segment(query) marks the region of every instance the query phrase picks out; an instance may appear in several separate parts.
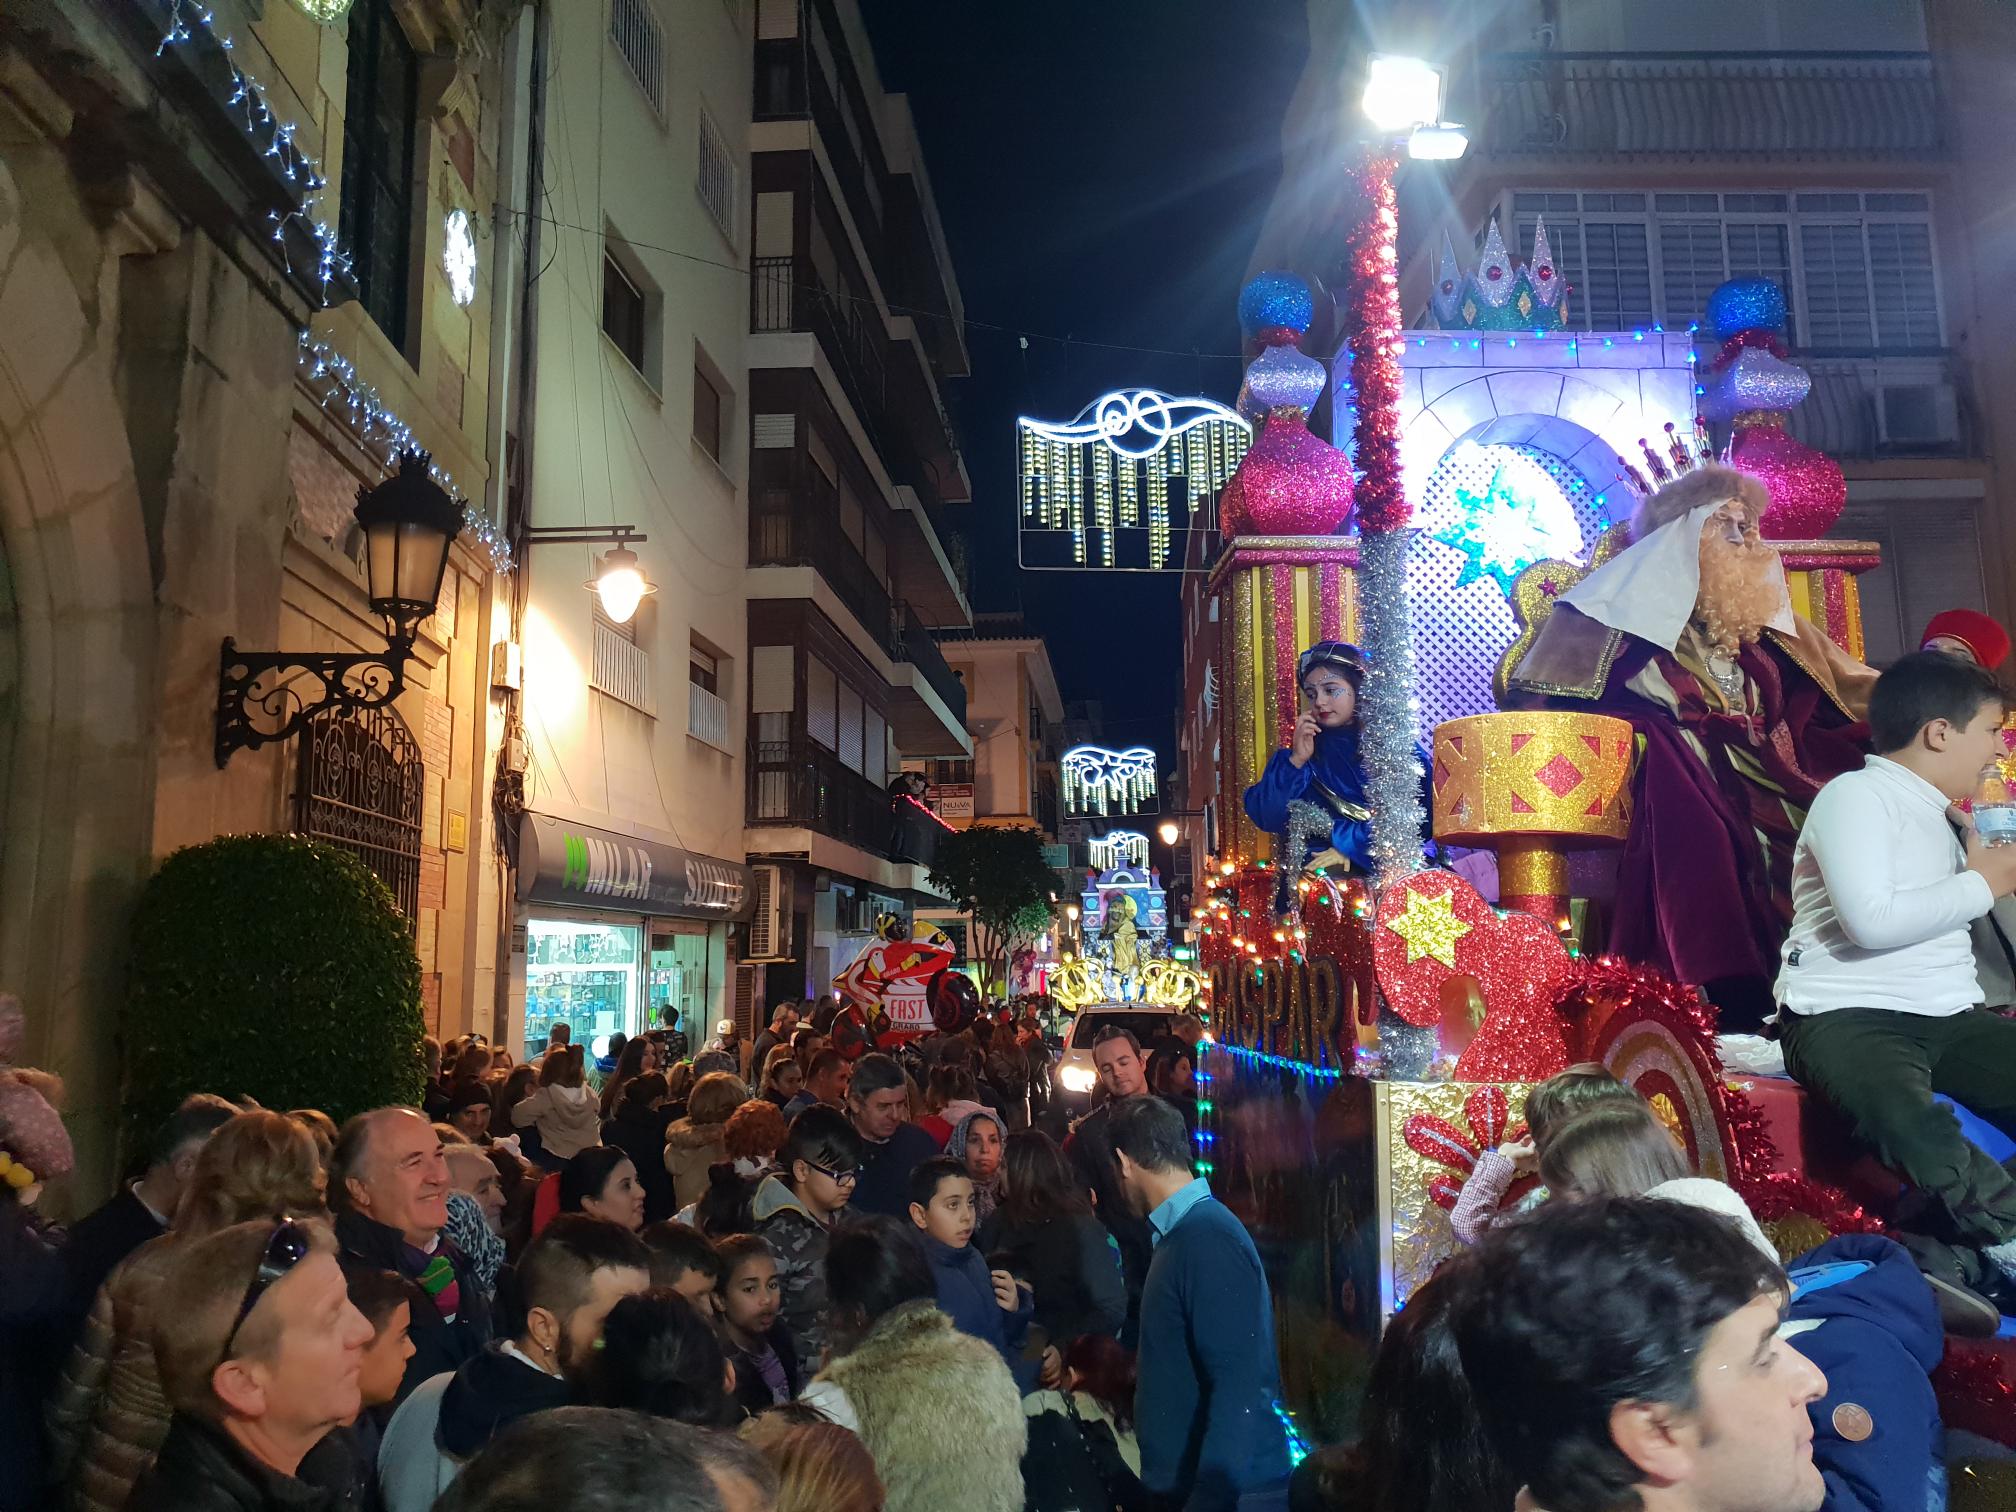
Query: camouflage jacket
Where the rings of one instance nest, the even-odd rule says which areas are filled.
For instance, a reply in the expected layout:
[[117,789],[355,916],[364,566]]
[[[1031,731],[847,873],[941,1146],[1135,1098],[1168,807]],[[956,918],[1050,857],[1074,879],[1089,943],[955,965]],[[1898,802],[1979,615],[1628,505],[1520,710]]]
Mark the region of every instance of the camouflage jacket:
[[781,1319],[796,1349],[802,1379],[809,1379],[821,1367],[828,1343],[826,1320],[827,1300],[824,1266],[829,1240],[829,1231],[814,1218],[779,1176],[765,1176],[754,1197],[751,1209],[756,1232],[767,1240],[774,1254],[781,1291]]

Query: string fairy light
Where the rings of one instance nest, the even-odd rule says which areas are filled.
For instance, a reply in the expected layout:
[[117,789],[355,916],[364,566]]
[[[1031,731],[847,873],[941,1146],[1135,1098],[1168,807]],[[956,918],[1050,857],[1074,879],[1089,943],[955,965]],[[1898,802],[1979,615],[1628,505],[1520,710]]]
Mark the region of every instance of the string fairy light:
[[[304,331],[298,336],[297,370],[315,393],[322,410],[340,414],[363,446],[376,452],[381,466],[389,470],[401,450],[425,450],[405,421],[385,403],[377,389],[358,375],[353,363],[325,342]],[[464,503],[463,530],[486,556],[495,572],[508,575],[516,564],[510,542],[494,521],[471,504]],[[460,496],[451,473],[437,464],[430,464],[429,474],[450,493]]]
[[157,59],[173,47],[195,47],[202,38],[214,44],[231,74],[233,91],[224,104],[240,113],[244,131],[278,167],[285,180],[300,190],[300,201],[293,210],[267,212],[271,240],[280,246],[283,262],[293,271],[286,244],[290,229],[302,231],[317,250],[316,275],[325,307],[332,302],[331,285],[348,277],[352,260],[341,246],[337,233],[318,212],[328,181],[318,162],[294,140],[301,127],[273,111],[265,85],[237,63],[234,39],[217,28],[215,14],[195,0],[168,0],[168,25],[156,48]]
[[1020,511],[1024,535],[1047,532],[1067,534],[1073,565],[1120,568],[1118,531],[1147,528],[1146,570],[1182,565],[1171,561],[1175,538],[1171,516],[1170,479],[1183,477],[1193,519],[1219,496],[1252,442],[1251,425],[1235,411],[1210,399],[1172,396],[1145,388],[1104,394],[1067,423],[1022,417],[1017,420]]

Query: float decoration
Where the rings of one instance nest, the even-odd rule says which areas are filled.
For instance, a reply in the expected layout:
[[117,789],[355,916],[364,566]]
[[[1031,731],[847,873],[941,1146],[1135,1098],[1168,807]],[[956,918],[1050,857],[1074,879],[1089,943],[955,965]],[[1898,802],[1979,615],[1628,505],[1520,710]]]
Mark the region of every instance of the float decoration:
[[1705,417],[1732,425],[1727,461],[1763,480],[1772,502],[1760,521],[1760,534],[1770,540],[1806,540],[1820,537],[1836,523],[1846,503],[1846,483],[1838,463],[1793,438],[1785,428],[1789,410],[1808,396],[1811,378],[1789,358],[1781,336],[1787,319],[1784,295],[1776,282],[1760,277],[1727,280],[1709,295],[1705,333],[1717,347],[1699,377],[1701,412]]

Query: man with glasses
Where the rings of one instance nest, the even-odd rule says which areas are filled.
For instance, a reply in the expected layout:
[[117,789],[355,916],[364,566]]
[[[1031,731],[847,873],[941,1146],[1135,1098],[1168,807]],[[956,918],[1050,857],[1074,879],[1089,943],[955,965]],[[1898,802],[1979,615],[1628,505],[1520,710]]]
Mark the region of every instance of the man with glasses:
[[809,1379],[820,1368],[827,1345],[825,1265],[830,1231],[857,1189],[864,1143],[849,1119],[833,1108],[814,1106],[796,1116],[779,1151],[779,1171],[765,1177],[752,1200],[754,1230],[768,1241],[775,1256],[781,1291],[780,1317],[797,1352],[801,1379]]
[[162,1280],[155,1347],[162,1385],[175,1414],[160,1454],[136,1486],[128,1505],[154,1512],[265,1512],[333,1512],[348,1505],[348,1487],[320,1487],[303,1474],[303,1461],[331,1430],[355,1417],[360,1407],[359,1371],[373,1327],[350,1301],[332,1233],[318,1220],[244,1223],[180,1245]]
[[411,1334],[415,1349],[400,1390],[400,1400],[424,1379],[453,1369],[477,1353],[492,1335],[489,1308],[475,1266],[444,1233],[451,1182],[442,1142],[430,1122],[410,1108],[387,1107],[355,1116],[340,1131],[329,1160],[327,1192],[345,1269],[392,1270],[414,1285]]
[[854,1211],[907,1218],[909,1176],[918,1164],[941,1153],[939,1145],[926,1131],[909,1121],[909,1087],[902,1068],[888,1055],[870,1052],[855,1063],[847,1097],[847,1112],[863,1144],[858,1183],[849,1202]]

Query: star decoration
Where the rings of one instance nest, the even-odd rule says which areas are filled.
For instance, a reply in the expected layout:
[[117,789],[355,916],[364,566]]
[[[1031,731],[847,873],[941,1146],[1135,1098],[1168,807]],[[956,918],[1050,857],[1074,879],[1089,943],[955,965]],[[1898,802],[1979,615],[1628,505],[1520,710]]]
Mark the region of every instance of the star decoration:
[[1456,966],[1455,953],[1458,942],[1473,928],[1455,915],[1452,895],[1445,891],[1433,897],[1416,892],[1409,895],[1405,911],[1385,926],[1406,943],[1407,964],[1432,956],[1453,970]]
[[1502,466],[1493,473],[1488,487],[1481,492],[1458,484],[1455,493],[1456,511],[1453,519],[1433,533],[1433,538],[1461,553],[1465,559],[1453,586],[1461,587],[1489,576],[1508,594],[1514,579],[1528,565],[1543,558],[1571,555],[1580,549],[1580,532],[1563,499],[1546,499],[1518,488]]

